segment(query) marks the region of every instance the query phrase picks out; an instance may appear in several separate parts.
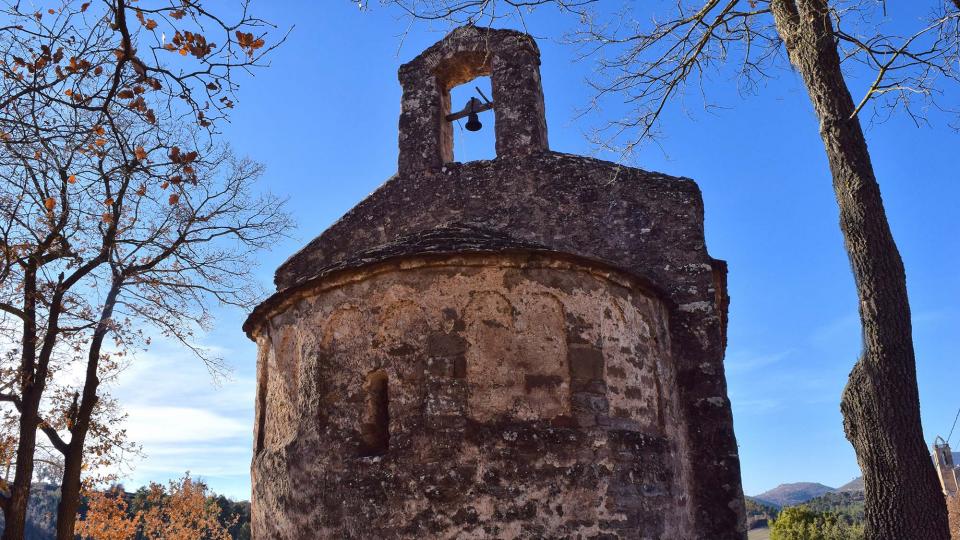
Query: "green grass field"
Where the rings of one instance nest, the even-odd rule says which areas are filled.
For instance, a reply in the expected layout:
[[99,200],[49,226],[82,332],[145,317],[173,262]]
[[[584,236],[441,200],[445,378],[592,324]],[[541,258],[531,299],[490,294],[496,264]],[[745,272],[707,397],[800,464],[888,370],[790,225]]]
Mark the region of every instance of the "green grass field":
[[770,536],[770,528],[763,528],[761,529],[754,529],[749,531],[748,536],[748,540],[769,540]]

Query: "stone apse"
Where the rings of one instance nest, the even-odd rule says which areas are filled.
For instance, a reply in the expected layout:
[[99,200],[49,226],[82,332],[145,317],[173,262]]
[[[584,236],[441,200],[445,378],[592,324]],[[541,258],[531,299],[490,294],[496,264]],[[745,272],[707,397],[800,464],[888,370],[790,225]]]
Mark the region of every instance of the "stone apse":
[[[280,267],[276,274],[277,292],[253,311],[243,328],[258,345],[252,517],[255,538],[612,538],[745,539],[739,463],[723,369],[727,305],[725,264],[709,256],[704,242],[702,197],[694,181],[548,150],[537,46],[531,37],[518,31],[459,28],[399,69],[403,90],[398,173]],[[464,163],[454,162],[449,89],[480,76],[491,76],[497,159]]]

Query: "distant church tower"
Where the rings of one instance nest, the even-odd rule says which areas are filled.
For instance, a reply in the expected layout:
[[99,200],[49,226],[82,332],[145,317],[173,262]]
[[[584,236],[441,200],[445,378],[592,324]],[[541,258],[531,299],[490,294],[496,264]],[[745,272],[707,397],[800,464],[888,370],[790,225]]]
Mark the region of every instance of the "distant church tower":
[[955,466],[951,449],[948,442],[944,441],[940,436],[934,442],[932,455],[941,485],[945,495],[950,496],[956,496],[958,492],[958,487],[957,470]]
[[[399,69],[403,89],[398,173],[276,270],[277,292],[253,311],[243,328],[258,345],[252,520],[254,538],[555,538],[744,539],[745,531],[740,469],[723,367],[728,307],[725,263],[710,257],[704,243],[702,195],[694,181],[548,150],[537,43],[523,32],[465,27],[456,30]],[[464,163],[454,162],[450,89],[487,74],[491,77],[497,159]]]

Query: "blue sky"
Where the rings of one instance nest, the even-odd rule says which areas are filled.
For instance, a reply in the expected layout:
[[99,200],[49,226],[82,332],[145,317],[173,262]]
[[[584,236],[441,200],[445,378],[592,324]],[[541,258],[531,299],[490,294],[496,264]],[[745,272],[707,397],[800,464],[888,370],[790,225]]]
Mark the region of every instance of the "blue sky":
[[[634,166],[695,179],[704,193],[708,247],[713,256],[729,262],[730,322],[726,365],[746,494],[755,494],[787,481],[818,481],[835,487],[860,474],[851,448],[843,436],[838,398],[861,347],[853,282],[837,224],[837,211],[815,119],[798,76],[785,68],[756,95],[740,97],[733,79],[720,74],[708,83],[712,102],[723,107],[707,113],[696,95],[675,103],[665,114],[659,144],[646,145],[633,159]],[[283,28],[295,26],[287,42],[272,58],[272,66],[243,81],[237,109],[224,135],[238,151],[266,164],[263,187],[288,199],[298,225],[293,237],[262,256],[254,277],[270,289],[273,269],[395,172],[400,91],[395,70],[445,33],[446,26],[417,26],[401,41],[406,23],[384,8],[362,13],[351,2],[253,2],[260,14]],[[919,129],[906,119],[899,118],[867,128],[867,138],[893,230],[907,269],[926,439],[946,434],[960,405],[953,372],[960,347],[960,288],[958,134],[939,122]],[[128,487],[178,476],[187,470],[206,479],[214,490],[242,500],[248,498],[254,397],[255,348],[239,330],[246,313],[221,309],[215,328],[204,340],[234,367],[233,379],[215,387],[202,365],[179,347],[162,341],[124,374],[112,390],[128,408],[130,433],[143,444],[146,455],[126,481]],[[591,127],[623,109],[612,103],[598,115],[576,118],[591,95],[584,81],[593,67],[557,41],[559,19],[546,13],[528,18],[529,30],[541,37],[542,69],[551,149],[615,160],[617,156],[597,153],[584,137]],[[457,159],[464,161],[494,155],[491,125],[471,139],[457,131]],[[469,88],[454,92],[455,108],[467,100]],[[145,392],[140,380],[154,381]]]

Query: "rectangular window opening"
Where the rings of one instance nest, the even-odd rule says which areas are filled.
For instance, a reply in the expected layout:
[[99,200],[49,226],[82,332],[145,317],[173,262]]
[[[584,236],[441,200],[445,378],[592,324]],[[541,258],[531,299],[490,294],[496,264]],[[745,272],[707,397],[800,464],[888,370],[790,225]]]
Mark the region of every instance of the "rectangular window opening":
[[388,451],[390,435],[389,430],[389,400],[388,377],[384,370],[371,371],[367,376],[363,388],[366,394],[366,399],[361,426],[361,447],[360,456],[369,457],[383,455]]

